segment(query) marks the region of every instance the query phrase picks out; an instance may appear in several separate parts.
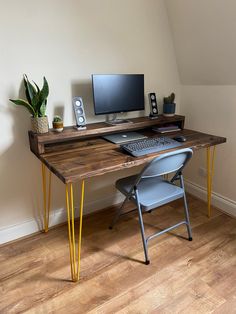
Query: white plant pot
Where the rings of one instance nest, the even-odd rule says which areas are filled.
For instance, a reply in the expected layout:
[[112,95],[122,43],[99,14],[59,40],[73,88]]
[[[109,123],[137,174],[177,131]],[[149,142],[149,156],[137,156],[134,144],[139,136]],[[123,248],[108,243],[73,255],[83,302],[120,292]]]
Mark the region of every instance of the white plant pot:
[[59,122],[53,122],[53,131],[56,132],[62,132],[63,130],[63,122],[61,121]]

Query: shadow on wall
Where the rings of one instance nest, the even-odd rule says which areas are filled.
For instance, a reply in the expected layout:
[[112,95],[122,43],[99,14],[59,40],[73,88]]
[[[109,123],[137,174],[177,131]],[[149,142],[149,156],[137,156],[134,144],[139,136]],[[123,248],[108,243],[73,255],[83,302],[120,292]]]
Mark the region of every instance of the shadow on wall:
[[[12,129],[8,128],[9,134],[4,134],[3,137],[10,145],[6,150],[1,153],[0,174],[1,181],[0,196],[0,214],[1,216],[0,227],[2,227],[25,221],[34,217],[38,223],[40,229],[42,224],[42,211],[43,213],[42,196],[41,169],[39,160],[30,152],[28,136],[28,131],[30,128],[30,116],[24,107],[17,107],[13,104],[9,102],[7,107],[1,107],[0,112],[4,119],[12,123]],[[117,201],[117,194],[113,184],[119,177],[123,177],[128,175],[127,171],[113,172],[106,175],[91,179],[86,181],[86,197],[85,202],[90,206],[89,211],[108,206]],[[73,82],[71,87],[72,91],[72,96],[82,96],[88,120],[96,121],[105,121],[104,116],[95,117],[94,113],[93,104],[91,82],[88,81],[84,82]],[[53,175],[52,178],[52,210],[63,208],[65,207],[64,184]],[[55,108],[54,113],[64,116],[64,107],[58,104]],[[22,85],[18,96],[24,98]],[[8,97],[15,97],[16,92],[10,91]],[[78,190],[76,187],[76,195]],[[132,172],[136,171],[133,168]]]
[[[21,216],[20,210],[26,211],[26,208],[30,206],[36,211],[36,207],[30,203],[35,192],[36,186],[37,186],[35,178],[39,176],[39,172],[35,168],[35,161],[29,150],[28,136],[27,132],[30,127],[30,116],[26,113],[24,108],[13,108],[14,104],[9,103],[9,109],[4,113],[12,118],[13,123],[11,132],[11,136],[13,140],[10,147],[1,155],[1,163],[0,174],[2,185],[0,192],[1,205],[0,209],[2,217],[8,216],[13,218],[6,224],[9,224],[16,219]],[[12,213],[8,212],[12,210]],[[7,210],[8,214],[6,215]]]
[[[8,128],[9,134],[4,134],[4,138],[12,144],[1,154],[0,175],[1,180],[0,199],[0,209],[1,221],[0,226],[5,226],[21,222],[33,217],[37,220],[39,227],[41,226],[41,220],[37,219],[42,215],[42,197],[41,174],[40,164],[37,158],[30,152],[28,136],[28,131],[30,128],[30,115],[25,108],[15,105],[9,101],[8,106],[0,108],[1,112],[7,121],[12,121],[12,129]],[[21,84],[18,98],[25,98],[24,96],[23,85]],[[9,91],[9,97],[14,97],[16,93]]]
[[73,81],[71,87],[71,91],[72,97],[78,96],[82,97],[83,102],[87,120],[92,122],[103,121],[106,119],[103,115],[99,116],[95,116],[94,111],[93,99],[92,84],[91,80],[87,80],[85,81]]
[[65,109],[63,104],[57,104],[59,105],[55,105],[53,111],[53,115],[52,119],[54,116],[59,116],[63,119],[61,120],[64,120],[64,109]]

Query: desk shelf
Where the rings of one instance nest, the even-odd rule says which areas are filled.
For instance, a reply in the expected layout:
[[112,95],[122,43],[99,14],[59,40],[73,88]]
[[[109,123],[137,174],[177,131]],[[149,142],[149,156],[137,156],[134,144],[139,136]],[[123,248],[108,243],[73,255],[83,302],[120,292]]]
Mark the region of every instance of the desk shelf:
[[31,151],[38,156],[45,152],[45,145],[50,144],[61,142],[65,142],[84,139],[86,138],[105,135],[124,131],[131,131],[150,128],[154,126],[163,126],[167,124],[172,124],[176,125],[182,129],[184,128],[184,122],[185,118],[184,116],[176,115],[172,117],[165,117],[161,115],[156,119],[151,119],[148,117],[141,117],[129,119],[133,122],[132,123],[119,125],[111,126],[103,122],[87,124],[87,129],[83,130],[76,130],[73,126],[69,126],[64,128],[63,132],[59,133],[54,132],[51,128],[48,133],[43,134],[39,134],[29,131],[29,135],[30,147]]

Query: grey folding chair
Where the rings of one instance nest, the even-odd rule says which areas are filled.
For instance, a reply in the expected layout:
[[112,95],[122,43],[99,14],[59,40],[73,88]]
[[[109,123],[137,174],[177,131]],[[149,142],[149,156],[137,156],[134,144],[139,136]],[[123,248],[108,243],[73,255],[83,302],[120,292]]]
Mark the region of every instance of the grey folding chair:
[[[128,200],[134,201],[137,206],[139,219],[145,258],[145,265],[150,263],[148,256],[148,241],[183,224],[186,224],[188,235],[188,240],[191,241],[192,237],[188,209],[185,192],[182,171],[186,164],[192,156],[193,152],[191,149],[187,148],[164,154],[154,159],[144,167],[140,174],[120,179],[116,182],[116,187],[120,192],[126,196],[124,201],[118,210],[109,229],[112,229],[115,223],[116,223],[120,216],[132,212],[130,211],[122,214],[123,207]],[[178,199],[180,198],[184,198],[185,220],[182,221],[170,227],[146,237],[144,227],[142,213],[148,211]],[[163,176],[174,172],[174,175],[170,181],[166,180]],[[177,179],[181,185],[179,186],[174,183]]]

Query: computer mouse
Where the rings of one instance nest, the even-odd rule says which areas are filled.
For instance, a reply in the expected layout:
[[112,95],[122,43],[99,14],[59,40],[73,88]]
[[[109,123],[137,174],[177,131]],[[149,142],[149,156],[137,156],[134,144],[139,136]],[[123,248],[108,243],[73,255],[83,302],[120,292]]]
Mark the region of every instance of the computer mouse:
[[123,138],[127,138],[127,135],[125,134],[122,135]]
[[179,142],[185,142],[186,141],[186,137],[185,137],[181,135],[174,137],[173,139]]

